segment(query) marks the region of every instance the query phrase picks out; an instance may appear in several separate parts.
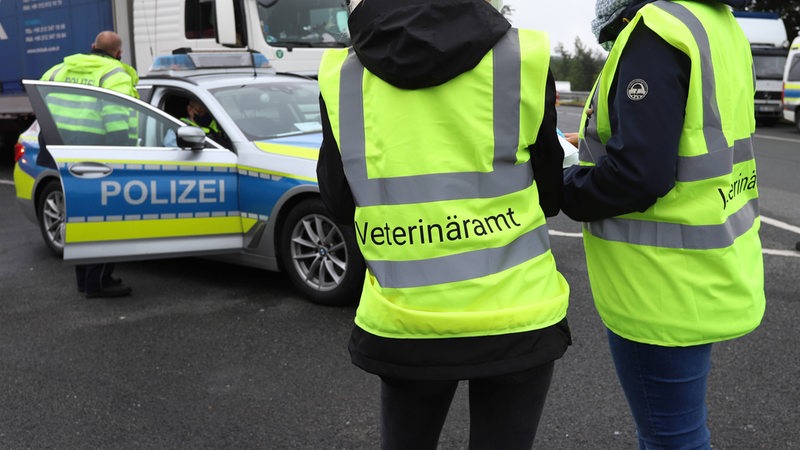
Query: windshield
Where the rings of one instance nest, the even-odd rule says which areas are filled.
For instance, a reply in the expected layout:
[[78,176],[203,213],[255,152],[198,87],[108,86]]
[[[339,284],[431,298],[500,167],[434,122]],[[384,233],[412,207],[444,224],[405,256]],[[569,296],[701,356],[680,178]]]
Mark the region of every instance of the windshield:
[[261,140],[278,137],[321,131],[321,125],[319,105],[319,91],[316,83],[297,82],[250,84],[220,88],[210,91],[249,140]]
[[259,17],[266,42],[273,46],[296,47],[345,47],[350,45],[350,39],[347,21],[347,13],[344,0],[278,0],[274,2],[267,0],[258,0]]
[[786,60],[786,56],[774,55],[764,56],[754,55],[753,59],[756,78],[759,79],[767,79],[782,80]]

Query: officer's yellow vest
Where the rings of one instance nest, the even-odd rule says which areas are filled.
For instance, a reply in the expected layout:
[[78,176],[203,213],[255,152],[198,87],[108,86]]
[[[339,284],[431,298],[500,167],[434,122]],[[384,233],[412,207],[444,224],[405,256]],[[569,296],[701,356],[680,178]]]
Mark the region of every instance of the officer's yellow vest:
[[[59,130],[69,132],[79,132],[87,136],[97,136],[98,140],[94,142],[87,142],[84,137],[80,143],[98,144],[103,143],[102,137],[110,133],[127,132],[130,139],[134,139],[137,135],[138,120],[134,112],[117,105],[98,102],[96,98],[88,96],[65,94],[56,94],[49,99],[48,106]],[[137,98],[139,97],[134,85],[138,80],[138,76],[133,68],[117,60],[97,55],[76,54],[68,57],[70,64],[61,63],[53,67],[42,76],[41,80],[82,84],[106,88]],[[79,72],[70,70],[70,67],[81,67]]]
[[605,324],[615,333],[632,341],[669,346],[688,346],[734,338],[749,332],[759,325],[765,309],[756,170],[751,138],[754,130],[752,61],[748,42],[726,6],[718,2],[657,1],[643,7],[617,38],[587,106],[582,123],[580,153],[581,164],[591,165],[605,154],[605,144],[611,136],[608,101],[620,55],[637,23],[642,22],[670,44],[688,55],[692,63],[685,119],[678,150],[679,160],[674,188],[645,211],[584,224],[584,238],[588,270],[596,306]]
[[550,249],[544,214],[539,206],[528,147],[535,142],[543,115],[549,52],[548,40],[543,33],[512,29],[475,68],[439,86],[413,90],[398,89],[365,70],[352,50],[330,50],[324,55],[319,72],[321,90],[356,205],[355,224],[357,240],[368,267],[356,320],[359,327],[375,335],[393,338],[437,338],[493,335],[529,331],[552,325],[565,318],[569,287],[557,269]]

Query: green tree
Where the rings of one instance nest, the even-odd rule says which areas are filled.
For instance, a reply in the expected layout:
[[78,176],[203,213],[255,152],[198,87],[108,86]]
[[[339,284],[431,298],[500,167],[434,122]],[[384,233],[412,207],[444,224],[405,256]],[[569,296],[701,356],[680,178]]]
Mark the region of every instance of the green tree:
[[752,11],[762,11],[777,12],[783,19],[787,29],[787,33],[790,41],[800,32],[800,0],[752,0],[750,5],[746,9]]
[[551,65],[551,69],[556,80],[563,81],[569,81],[573,91],[589,91],[592,87],[603,66],[606,56],[599,51],[592,50],[582,43],[581,38],[576,38],[574,44],[574,49],[572,53],[565,49],[565,47],[560,42],[555,49],[556,55],[552,58]]

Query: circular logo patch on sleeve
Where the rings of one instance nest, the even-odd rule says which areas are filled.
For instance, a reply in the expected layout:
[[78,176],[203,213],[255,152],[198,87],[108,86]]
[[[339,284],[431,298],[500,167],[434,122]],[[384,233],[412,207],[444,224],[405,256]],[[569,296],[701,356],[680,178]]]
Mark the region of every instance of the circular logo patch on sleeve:
[[646,82],[642,79],[634,79],[628,84],[627,89],[627,94],[629,98],[633,101],[639,101],[645,98],[648,93],[648,86]]

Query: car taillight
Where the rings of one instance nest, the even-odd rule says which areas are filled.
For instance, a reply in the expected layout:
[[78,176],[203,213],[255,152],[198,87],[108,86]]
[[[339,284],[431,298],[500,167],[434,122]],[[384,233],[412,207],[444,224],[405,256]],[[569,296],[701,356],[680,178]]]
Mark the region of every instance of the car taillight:
[[24,145],[20,143],[16,143],[14,147],[14,159],[15,163],[17,161],[24,155],[25,151]]

